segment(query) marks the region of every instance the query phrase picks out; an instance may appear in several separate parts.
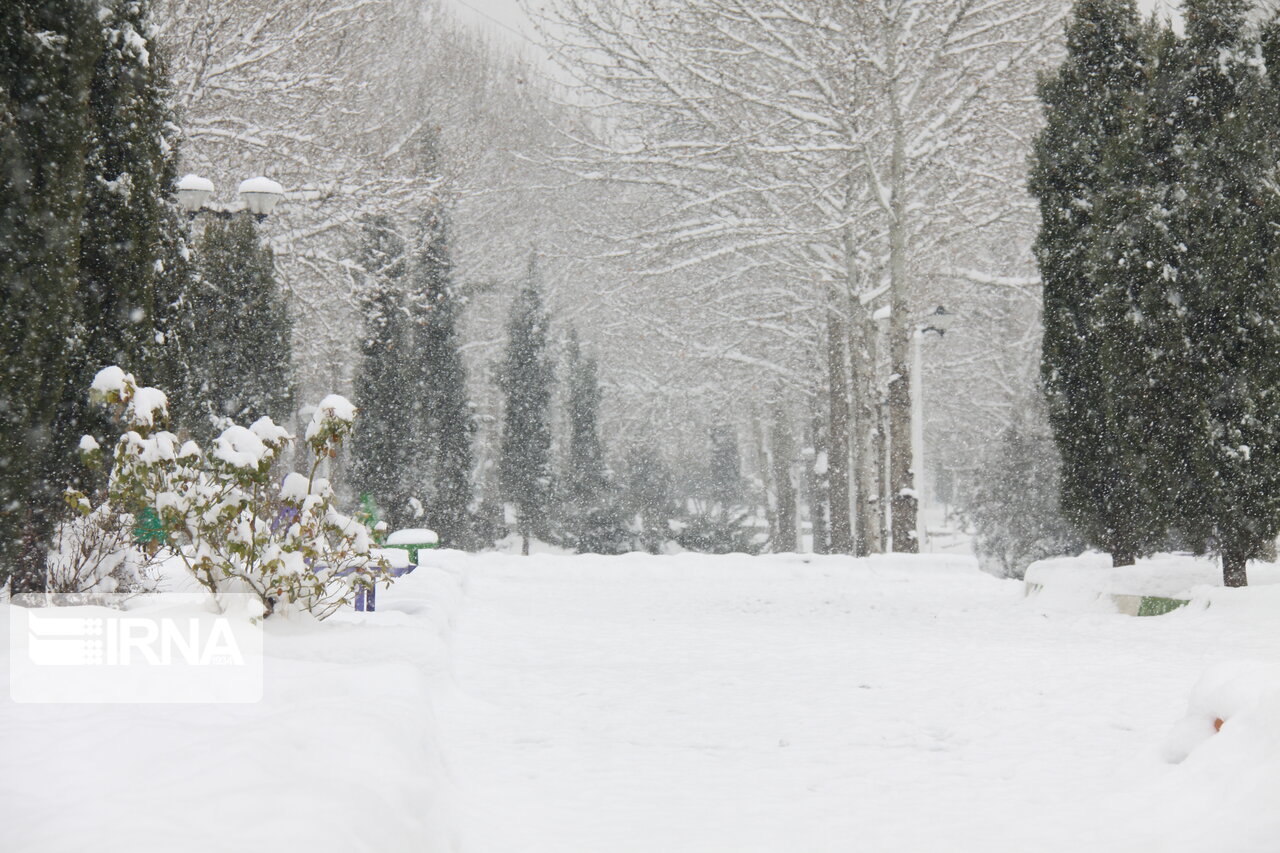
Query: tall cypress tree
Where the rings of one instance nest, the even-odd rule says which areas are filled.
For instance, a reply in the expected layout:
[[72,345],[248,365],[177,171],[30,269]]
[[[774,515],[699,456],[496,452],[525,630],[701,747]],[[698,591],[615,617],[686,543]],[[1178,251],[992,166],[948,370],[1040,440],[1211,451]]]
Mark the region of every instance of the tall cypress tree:
[[772,543],[774,552],[794,552],[798,550],[798,544],[796,525],[797,497],[791,471],[795,452],[790,420],[784,408],[780,404],[774,408],[771,436],[771,471],[776,499],[776,526]]
[[677,515],[674,497],[673,475],[653,443],[632,447],[626,454],[623,463],[622,504],[626,522],[631,525],[638,547],[653,554],[660,553],[662,546],[672,535],[669,521]]
[[508,345],[499,376],[500,387],[505,396],[499,473],[504,499],[515,506],[523,553],[528,555],[530,538],[545,529],[550,492],[550,454],[551,436],[549,412],[553,372],[547,353],[549,318],[543,306],[534,254],[530,259],[527,278],[512,305],[507,327]]
[[568,413],[569,439],[565,473],[561,479],[564,495],[562,506],[563,520],[572,543],[579,553],[618,553],[626,550],[627,535],[620,505],[609,478],[599,433],[599,412],[602,396],[595,358],[583,353],[576,330],[571,328],[567,349],[568,373]]
[[172,123],[165,105],[163,69],[146,23],[147,5],[141,0],[91,4],[78,0],[15,0],[0,9],[0,278],[5,283],[0,328],[6,359],[0,391],[0,562],[8,570],[22,563],[13,590],[40,588],[44,580],[45,547],[79,431],[87,425],[83,399],[95,362],[124,361],[133,369],[146,369],[155,340],[154,297],[166,247],[180,241],[180,227],[165,199],[173,179]]
[[352,437],[352,480],[359,494],[369,496],[391,528],[402,527],[409,515],[406,472],[415,424],[411,406],[415,396],[407,382],[410,345],[408,311],[404,289],[408,263],[406,244],[387,217],[376,217],[364,222],[356,261],[363,271],[358,299],[363,318],[360,360],[354,390],[354,400],[361,414]]
[[172,198],[177,155],[175,118],[169,105],[167,77],[149,20],[149,3],[138,0],[117,0],[100,11],[104,48],[97,61],[89,92],[88,106],[91,125],[87,140],[84,211],[81,223],[75,334],[69,340],[70,369],[58,420],[62,481],[89,476],[72,450],[83,433],[101,434],[107,423],[106,413],[88,403],[86,389],[99,368],[114,364],[159,383],[163,340],[157,302],[165,298],[166,286],[188,273],[178,248],[185,240],[185,228]]
[[1076,0],[1068,30],[1068,57],[1055,75],[1042,81],[1040,94],[1048,121],[1036,142],[1030,189],[1039,198],[1042,221],[1035,248],[1044,282],[1044,333],[1042,370],[1054,435],[1063,459],[1062,502],[1064,512],[1092,543],[1110,552],[1116,565],[1130,564],[1161,532],[1162,505],[1146,481],[1152,468],[1140,442],[1146,387],[1142,349],[1133,344],[1128,276],[1131,259],[1122,251],[1100,247],[1112,226],[1100,193],[1109,186],[1132,184],[1134,165],[1143,155],[1131,130],[1134,109],[1141,109],[1145,80],[1140,22],[1134,0]]
[[[82,221],[79,266],[81,287],[78,301],[84,332],[86,383],[101,366],[114,363],[143,375],[155,367],[155,295],[165,265],[157,263],[167,236],[183,231],[172,198],[176,169],[175,121],[167,99],[167,83],[147,19],[150,3],[122,0],[102,10],[106,48],[98,61],[90,91],[89,106],[92,123],[87,161],[86,207]],[[76,396],[84,398],[82,382]]]
[[265,415],[284,423],[293,413],[293,382],[291,352],[292,323],[285,298],[278,285],[271,250],[262,243],[254,218],[245,211],[227,220],[218,219],[207,223],[196,258],[197,275],[188,315],[192,319],[184,346],[191,370],[181,403],[180,422],[205,441],[216,435],[224,418],[245,424]]
[[465,368],[459,346],[457,326],[463,305],[455,288],[448,218],[443,208],[431,210],[423,220],[411,266],[408,307],[412,318],[411,343],[405,387],[410,390],[415,436],[409,469],[415,479],[411,490],[424,494],[425,517],[445,546],[463,548],[473,545],[474,533],[471,517],[474,421],[467,393]]
[[1250,5],[1242,0],[1187,0],[1186,7],[1185,70],[1171,125],[1177,129],[1177,147],[1181,154],[1178,205],[1174,213],[1185,250],[1178,283],[1181,329],[1187,350],[1181,370],[1168,376],[1169,396],[1183,401],[1171,454],[1184,460],[1186,487],[1179,492],[1179,518],[1195,546],[1221,555],[1226,585],[1245,585],[1247,560],[1262,555],[1280,530],[1280,358],[1280,240],[1274,223],[1280,222],[1280,200],[1274,190],[1274,165],[1280,157],[1280,94],[1274,66],[1261,67],[1257,57],[1280,58],[1280,36],[1274,18],[1259,39],[1245,21]]
[[725,511],[741,502],[743,495],[740,453],[737,432],[729,423],[717,423],[710,432],[710,455],[708,466],[707,496]]

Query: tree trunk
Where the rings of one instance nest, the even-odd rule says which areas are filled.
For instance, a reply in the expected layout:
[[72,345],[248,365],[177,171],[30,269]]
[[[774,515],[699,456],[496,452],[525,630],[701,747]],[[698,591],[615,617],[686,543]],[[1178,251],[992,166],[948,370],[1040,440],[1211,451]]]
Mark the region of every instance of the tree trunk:
[[782,409],[778,408],[774,413],[772,443],[772,477],[774,481],[776,500],[776,519],[775,552],[798,552],[798,545],[796,527],[796,492],[791,473],[794,446],[789,424]]
[[1224,552],[1221,557],[1223,569],[1224,586],[1229,587],[1242,587],[1247,586],[1247,559],[1237,555]]
[[833,554],[853,554],[848,467],[849,453],[849,406],[845,351],[846,328],[837,305],[833,305],[829,311],[827,343],[830,406],[828,467],[831,550]]
[[889,284],[891,316],[889,337],[890,377],[888,392],[890,444],[889,475],[891,498],[892,547],[895,552],[918,553],[917,528],[918,499],[916,494],[912,455],[913,440],[910,365],[914,327],[908,281],[908,200],[906,190],[907,158],[906,121],[898,87],[898,58],[895,44],[891,46],[886,71],[892,132],[889,178]]
[[856,492],[856,555],[865,556],[881,550],[877,466],[877,443],[878,419],[875,376],[876,354],[875,331],[872,320],[863,312],[853,318],[850,341],[853,367],[853,399],[855,407],[853,434],[854,477]]
[[[825,491],[826,474],[817,472],[811,463],[806,473],[809,509],[812,533],[813,552],[817,554],[829,554]],[[814,415],[811,424],[811,439],[810,446],[814,448],[814,463],[827,451],[822,433],[821,419],[819,415]]]
[[1112,554],[1112,559],[1113,567],[1123,567],[1136,565],[1136,552],[1130,549],[1124,548],[1114,548]]

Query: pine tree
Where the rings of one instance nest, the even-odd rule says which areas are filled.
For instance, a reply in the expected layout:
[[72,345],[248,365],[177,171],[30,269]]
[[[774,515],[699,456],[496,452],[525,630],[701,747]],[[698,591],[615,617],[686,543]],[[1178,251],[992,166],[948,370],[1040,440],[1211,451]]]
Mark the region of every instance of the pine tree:
[[1086,545],[1075,529],[1062,515],[1059,504],[1059,457],[1041,404],[1034,401],[1022,409],[1022,415],[1005,430],[979,466],[976,487],[963,500],[963,513],[975,532],[975,547],[980,559],[995,564],[1003,576],[1021,579],[1031,562],[1053,556],[1078,554]]
[[1101,193],[1108,187],[1132,185],[1143,153],[1131,128],[1135,113],[1141,115],[1146,72],[1143,61],[1142,30],[1134,0],[1076,0],[1068,30],[1068,57],[1056,74],[1039,87],[1048,123],[1036,142],[1030,190],[1039,198],[1042,223],[1035,247],[1044,283],[1043,373],[1051,424],[1063,460],[1062,501],[1064,512],[1092,543],[1110,552],[1116,565],[1129,564],[1160,535],[1165,509],[1147,480],[1154,466],[1142,443],[1147,387],[1144,354],[1134,339],[1129,256],[1104,245],[1115,221],[1107,221]]
[[796,523],[796,490],[791,471],[795,453],[793,436],[789,419],[780,405],[774,411],[771,446],[772,476],[776,501],[776,525],[772,543],[774,552],[794,552],[798,550]]
[[292,325],[288,307],[277,282],[271,249],[263,245],[252,215],[242,212],[229,219],[208,222],[196,256],[198,278],[190,308],[194,324],[186,344],[188,362],[193,368],[187,391],[197,408],[180,413],[180,422],[206,441],[216,433],[218,424],[228,417],[239,423],[250,423],[263,415],[284,423],[292,416],[293,386],[291,354]]
[[582,352],[576,329],[571,329],[567,348],[568,368],[568,423],[570,432],[566,470],[561,480],[564,492],[561,513],[570,540],[579,553],[619,553],[626,550],[626,533],[621,509],[608,475],[599,434],[599,409],[602,395],[597,373],[597,361]]
[[712,428],[710,435],[710,451],[706,495],[714,502],[724,509],[728,509],[742,501],[743,489],[741,469],[741,457],[736,430],[730,424],[722,423]]
[[89,473],[79,463],[73,449],[83,433],[100,434],[109,426],[104,410],[90,405],[85,391],[100,368],[114,364],[138,375],[159,378],[162,345],[156,299],[164,299],[169,277],[185,275],[185,265],[174,249],[185,241],[185,228],[172,198],[177,156],[175,120],[169,105],[167,77],[149,20],[150,4],[141,0],[119,0],[103,7],[99,16],[104,48],[97,61],[88,95],[90,126],[86,158],[85,207],[81,222],[75,333],[69,340],[70,363],[58,427],[62,481],[83,480]]
[[1245,20],[1251,4],[1238,0],[1187,0],[1183,76],[1170,123],[1177,131],[1179,202],[1172,216],[1184,249],[1178,282],[1179,321],[1186,349],[1178,371],[1165,376],[1168,397],[1180,401],[1169,456],[1181,459],[1185,486],[1178,493],[1179,522],[1195,546],[1221,555],[1225,584],[1238,587],[1247,583],[1246,562],[1263,554],[1280,532],[1280,363],[1280,245],[1275,223],[1280,221],[1280,200],[1275,192],[1274,169],[1280,154],[1280,93],[1274,65],[1263,68],[1259,58],[1280,56],[1280,34],[1274,17],[1258,37]]
[[360,344],[361,357],[355,384],[354,401],[361,414],[352,436],[352,481],[358,493],[368,496],[391,528],[405,526],[409,497],[405,489],[414,422],[413,405],[415,394],[407,380],[410,343],[404,280],[408,264],[405,242],[386,217],[377,217],[364,222],[356,261],[363,271],[359,298],[363,319],[363,334]]
[[672,473],[654,446],[646,444],[631,448],[625,456],[623,465],[622,510],[634,536],[635,547],[653,554],[660,553],[663,545],[671,536],[670,520],[677,515],[673,494],[674,490]]
[[528,554],[530,538],[545,529],[550,491],[550,454],[551,436],[549,411],[553,372],[547,353],[549,319],[542,302],[536,267],[536,256],[531,256],[527,280],[513,303],[507,326],[508,346],[498,379],[505,397],[499,473],[504,499],[515,506],[523,553]]
[[423,494],[427,523],[437,532],[443,545],[459,548],[472,547],[475,535],[471,512],[474,420],[468,399],[465,368],[459,346],[457,326],[463,305],[455,289],[448,220],[444,209],[430,210],[420,230],[418,247],[411,262],[408,305],[412,320],[405,386],[409,393],[413,427],[407,468],[412,478],[408,491]]
[[10,575],[13,593],[43,589],[47,541],[62,500],[56,421],[68,381],[69,362],[68,339],[73,339],[81,228],[86,202],[86,162],[92,125],[88,93],[105,41],[96,6],[76,0],[10,0],[0,6],[0,294],[0,350],[6,354],[0,376],[0,575]]
[[115,364],[140,374],[155,369],[155,296],[164,265],[157,264],[165,238],[183,232],[172,198],[176,169],[175,120],[168,103],[168,86],[148,19],[149,4],[140,0],[119,0],[114,7],[103,7],[106,48],[99,59],[89,94],[91,122],[86,180],[86,207],[81,226],[79,307],[84,328],[85,375],[77,378],[76,395],[83,398],[83,388],[101,366]]

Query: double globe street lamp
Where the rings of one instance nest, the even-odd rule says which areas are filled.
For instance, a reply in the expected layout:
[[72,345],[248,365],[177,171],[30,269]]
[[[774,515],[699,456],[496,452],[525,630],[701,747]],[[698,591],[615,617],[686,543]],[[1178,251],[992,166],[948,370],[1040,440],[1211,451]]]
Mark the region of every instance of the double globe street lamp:
[[207,206],[214,192],[214,184],[208,179],[189,173],[178,181],[176,191],[178,204],[192,218],[201,211],[222,218],[230,218],[241,210],[247,210],[260,222],[270,215],[284,195],[283,187],[277,182],[264,177],[254,177],[241,182],[238,188],[238,195],[243,207],[233,208],[223,208]]

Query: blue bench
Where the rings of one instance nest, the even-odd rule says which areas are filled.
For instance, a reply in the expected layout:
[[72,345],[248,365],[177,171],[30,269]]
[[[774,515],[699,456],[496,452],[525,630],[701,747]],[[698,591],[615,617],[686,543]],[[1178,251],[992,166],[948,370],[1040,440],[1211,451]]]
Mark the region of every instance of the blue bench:
[[[376,599],[376,584],[371,587],[357,591],[355,602],[355,610],[359,612],[375,612]],[[391,568],[391,576],[397,578],[412,572],[418,565],[410,564],[405,567]],[[341,574],[349,574],[353,569]]]

